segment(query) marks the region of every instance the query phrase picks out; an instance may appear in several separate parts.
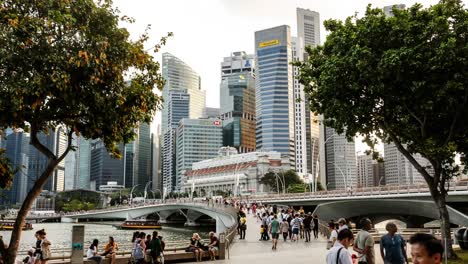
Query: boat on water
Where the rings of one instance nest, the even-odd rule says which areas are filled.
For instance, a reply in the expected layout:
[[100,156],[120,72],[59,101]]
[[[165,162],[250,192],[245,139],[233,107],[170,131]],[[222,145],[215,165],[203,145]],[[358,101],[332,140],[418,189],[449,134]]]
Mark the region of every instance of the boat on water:
[[[14,225],[15,221],[11,220],[0,220],[0,230],[3,231],[9,231],[13,230]],[[23,225],[23,230],[32,230],[33,228],[31,223],[26,222],[24,226]]]
[[145,229],[161,229],[162,227],[159,221],[153,220],[130,220],[118,225],[113,225],[119,229],[132,229],[136,230]]

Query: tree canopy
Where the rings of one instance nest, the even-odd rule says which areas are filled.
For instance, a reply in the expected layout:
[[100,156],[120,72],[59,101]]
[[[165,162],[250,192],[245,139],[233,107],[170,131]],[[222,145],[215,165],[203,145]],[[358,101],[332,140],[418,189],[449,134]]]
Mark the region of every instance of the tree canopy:
[[[300,81],[305,87],[311,110],[324,116],[324,124],[336,129],[338,133],[345,133],[349,140],[358,134],[363,136],[370,146],[374,146],[378,138],[388,143],[393,143],[412,164],[425,179],[437,204],[441,210],[441,215],[446,213],[445,201],[448,179],[456,174],[458,167],[454,165],[455,154],[466,155],[468,147],[468,123],[466,119],[468,112],[467,102],[468,96],[468,47],[467,42],[468,22],[468,12],[459,0],[443,0],[436,5],[426,8],[418,4],[403,10],[394,8],[392,17],[385,15],[382,9],[368,7],[364,17],[352,16],[343,21],[329,20],[324,22],[325,28],[330,32],[323,46],[315,48],[307,47],[308,59],[295,64],[300,67]],[[429,161],[430,167],[419,163],[413,156],[416,152]]]
[[[122,156],[117,147],[118,143],[128,143],[135,137],[135,130],[141,122],[149,123],[157,110],[161,105],[161,99],[153,89],[162,89],[164,81],[160,73],[160,65],[149,52],[156,51],[166,42],[165,36],[158,44],[149,48],[144,45],[150,39],[146,30],[138,39],[132,40],[128,31],[120,26],[119,22],[133,23],[133,19],[120,14],[112,5],[111,0],[45,0],[27,1],[5,0],[0,2],[0,131],[7,128],[22,129],[31,133],[31,144],[47,157],[48,162],[47,166],[24,201],[17,218],[6,258],[8,263],[13,263],[18,245],[24,219],[32,204],[56,166],[60,163],[70,150],[76,148],[72,144],[72,134],[89,139],[101,139],[114,158]],[[45,146],[38,139],[38,133],[47,133],[52,130],[59,131],[66,134],[69,142],[64,153],[56,153]],[[10,184],[14,169],[5,157],[4,153],[0,151],[0,187],[6,187]]]
[[276,191],[283,192],[283,191],[288,189],[289,186],[296,184],[300,184],[304,183],[302,181],[297,174],[297,173],[292,170],[287,170],[289,171],[282,171],[277,173],[273,172],[268,172],[260,179],[260,183],[269,186],[271,191]]

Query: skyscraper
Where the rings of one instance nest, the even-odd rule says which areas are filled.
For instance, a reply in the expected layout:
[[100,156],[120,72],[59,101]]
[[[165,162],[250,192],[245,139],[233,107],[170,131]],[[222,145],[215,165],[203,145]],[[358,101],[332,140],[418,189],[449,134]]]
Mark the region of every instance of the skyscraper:
[[203,111],[202,119],[203,118],[219,118],[220,114],[220,108],[209,107],[205,107]]
[[28,159],[30,144],[29,146],[30,137],[29,133],[26,133],[22,131],[17,131],[8,134],[5,141],[2,141],[6,151],[6,157],[11,161],[13,168],[19,168],[19,171],[15,175],[13,180],[13,184],[10,190],[3,191],[6,195],[6,200],[4,196],[3,198],[7,204],[13,204],[22,203],[26,197],[28,190]]
[[294,142],[294,112],[293,71],[291,63],[292,59],[291,38],[290,30],[289,26],[284,25],[277,27],[263,30],[255,32],[256,72],[256,149],[280,152],[284,156],[288,156],[292,165],[294,165],[295,151]]
[[140,123],[138,127],[138,136],[136,141],[137,145],[137,162],[138,164],[136,178],[134,181],[135,184],[139,184],[143,188],[151,179],[151,140],[150,125],[147,123]]
[[321,182],[326,184],[326,189],[346,189],[355,188],[357,185],[357,173],[356,162],[355,145],[354,141],[348,142],[344,134],[341,135],[336,133],[335,129],[327,127],[321,126],[323,129],[323,139],[320,140],[324,146],[322,146],[321,154],[323,158],[320,160],[321,164],[320,170],[321,176]]
[[[385,163],[385,179],[387,185],[406,185],[421,184],[425,183],[424,178],[397,148],[393,143],[389,144],[385,143],[384,145]],[[413,156],[416,160],[420,164],[425,167],[429,167],[431,166],[429,161],[418,154],[414,154]]]
[[176,189],[174,190],[179,191],[182,185],[182,177],[187,170],[192,170],[192,163],[212,158],[218,156],[218,151],[222,146],[223,141],[222,130],[222,121],[219,119],[190,119],[184,118],[179,123],[176,135],[177,139],[176,148],[177,149],[176,162],[177,169],[175,183]]
[[[294,78],[294,93],[295,111],[294,115],[295,141],[296,169],[297,173],[316,175],[319,155],[319,125],[317,121],[317,116],[309,110],[309,106],[308,99],[304,91],[304,86],[300,84],[298,78]],[[305,48],[308,46],[315,47],[320,44],[320,16],[318,12],[312,11],[307,9],[297,8],[297,37],[294,42],[293,49],[293,55],[295,60],[303,61],[306,57],[306,53]],[[298,76],[299,72],[298,68],[294,66],[294,77]]]
[[169,126],[163,136],[164,145],[162,147],[162,167],[163,187],[168,191],[173,191],[179,188],[177,185],[176,160],[177,151],[176,150],[176,131],[180,121],[184,118],[188,118],[190,113],[190,95],[183,91],[170,91],[167,99],[167,109]]
[[[202,117],[205,106],[206,95],[204,90],[201,89],[201,78],[194,70],[183,61],[169,53],[162,53],[162,75],[166,82],[166,83],[163,89],[163,98],[169,98],[169,91],[185,91],[190,97],[189,107],[190,111],[189,118],[198,118]],[[161,127],[161,132],[164,134],[167,130],[169,126],[168,115],[168,102],[166,99],[163,103]]]
[[[39,141],[47,148],[53,152],[56,156],[60,156],[65,152],[67,145],[67,139],[62,127],[58,126],[55,130],[48,131],[48,135],[40,132],[37,136]],[[47,165],[47,157],[31,145],[29,152],[28,185],[28,191],[32,188],[35,182],[41,175],[44,171]],[[47,182],[43,189],[50,191],[64,191],[65,175],[65,159],[63,159],[57,166]]]
[[373,160],[371,155],[361,155],[357,156],[357,186],[358,188],[367,187],[373,187],[374,185],[374,175],[373,177],[374,171]]
[[225,57],[221,65],[220,102],[221,119],[223,119],[223,145],[228,146],[235,147],[239,153],[245,153],[255,151],[256,147],[255,128],[255,88],[254,65],[254,56],[242,52],[233,52],[230,57]]
[[[108,153],[106,148],[104,144],[101,140],[93,140],[91,144],[91,164],[90,173],[91,189],[98,190],[101,185],[106,185],[107,182],[114,181],[119,185],[123,185],[124,179],[124,159],[118,159],[114,158]],[[120,151],[123,151],[123,145],[119,146]]]
[[90,178],[91,156],[91,140],[85,138],[81,136],[77,139],[78,141],[77,158],[77,175],[78,179],[75,188],[82,189],[87,189],[87,190],[91,188],[90,183]]

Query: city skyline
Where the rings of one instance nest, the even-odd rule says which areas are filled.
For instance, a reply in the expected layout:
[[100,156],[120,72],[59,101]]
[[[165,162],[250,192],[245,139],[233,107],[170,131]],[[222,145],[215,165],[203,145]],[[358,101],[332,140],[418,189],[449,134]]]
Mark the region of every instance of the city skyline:
[[[358,17],[363,15],[368,4],[381,8],[385,6],[403,3],[408,7],[417,2],[427,6],[435,4],[437,0],[412,1],[374,0],[340,1],[336,0],[328,1],[306,1],[302,0],[290,1],[275,0],[271,1],[258,0],[250,1],[243,0],[239,1],[214,0],[200,1],[188,1],[178,0],[166,2],[157,2],[146,0],[139,0],[137,4],[121,0],[116,0],[113,5],[124,11],[125,14],[136,19],[135,24],[121,24],[129,30],[132,37],[136,38],[141,35],[148,24],[152,25],[149,35],[151,44],[157,44],[160,38],[170,32],[174,32],[174,36],[170,38],[167,43],[155,56],[156,60],[161,61],[163,52],[170,52],[192,67],[201,76],[201,89],[206,91],[206,107],[219,107],[221,75],[219,71],[219,62],[233,51],[242,50],[249,54],[254,54],[255,50],[254,41],[254,32],[268,28],[284,25],[290,26],[292,36],[296,37],[297,27],[296,8],[308,9],[320,13],[320,45],[325,41],[327,33],[323,26],[323,21],[333,18],[342,20],[358,11]],[[154,134],[162,119],[160,110],[155,117],[151,129]],[[356,151],[363,151],[368,148],[358,137],[356,141]],[[177,10],[181,16],[175,16],[166,10]],[[379,150],[383,153],[383,145],[379,145]],[[468,0],[464,0],[465,5]]]

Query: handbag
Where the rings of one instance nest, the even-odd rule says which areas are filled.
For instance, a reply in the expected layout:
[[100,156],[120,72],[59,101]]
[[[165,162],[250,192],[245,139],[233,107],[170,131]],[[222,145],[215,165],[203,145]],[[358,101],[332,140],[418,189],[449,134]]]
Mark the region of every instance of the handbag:
[[327,250],[328,250],[333,247],[333,241],[328,240],[327,243]]
[[[44,260],[47,260],[51,258],[51,253],[50,246],[49,248],[50,242],[47,240],[43,240],[42,243],[43,245],[41,245],[42,249],[42,256]],[[44,243],[45,243],[47,244],[44,245]]]

